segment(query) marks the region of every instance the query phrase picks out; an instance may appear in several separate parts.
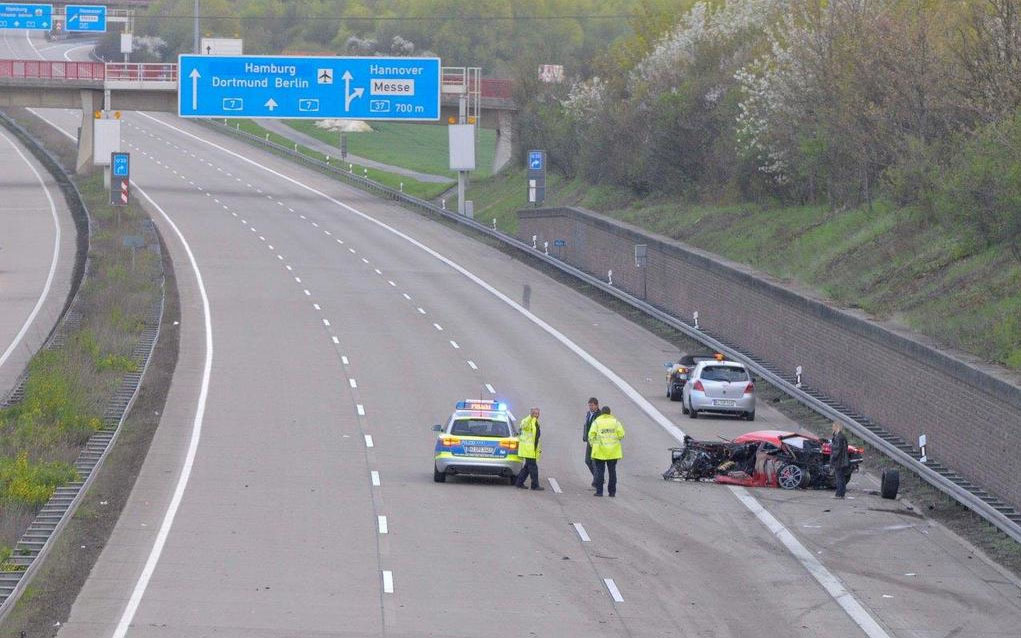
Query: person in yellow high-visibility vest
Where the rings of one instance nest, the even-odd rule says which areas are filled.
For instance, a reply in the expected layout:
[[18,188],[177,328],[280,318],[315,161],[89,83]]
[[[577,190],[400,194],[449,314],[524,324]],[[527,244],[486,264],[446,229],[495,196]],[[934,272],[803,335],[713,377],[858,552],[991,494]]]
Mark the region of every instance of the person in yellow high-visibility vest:
[[594,496],[603,497],[603,487],[606,468],[610,469],[607,487],[609,497],[615,497],[617,484],[616,467],[617,461],[622,458],[622,450],[620,441],[625,437],[625,431],[623,425],[613,416],[608,406],[603,406],[600,411],[600,416],[594,419],[590,428],[588,438],[592,448],[591,457],[595,467],[595,475],[593,483],[595,490]]
[[537,462],[541,456],[541,444],[540,440],[541,430],[539,422],[540,410],[536,406],[530,410],[530,415],[521,420],[518,447],[518,456],[524,460],[524,464],[516,477],[515,486],[524,490],[526,477],[530,477],[530,486],[532,490],[540,491],[545,490],[539,483]]

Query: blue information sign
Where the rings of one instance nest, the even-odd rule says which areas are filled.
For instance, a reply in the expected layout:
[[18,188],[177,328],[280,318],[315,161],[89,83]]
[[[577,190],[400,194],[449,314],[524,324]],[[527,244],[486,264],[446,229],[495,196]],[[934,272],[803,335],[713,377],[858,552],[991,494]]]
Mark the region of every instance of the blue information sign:
[[50,30],[52,26],[52,5],[0,3],[0,29],[19,29]]
[[542,151],[529,151],[528,166],[529,170],[543,170],[543,155]]
[[566,245],[566,241],[562,239],[555,239],[554,242],[554,246],[557,247],[565,247]]
[[65,10],[65,31],[70,32],[107,32],[107,7],[100,5],[66,5]]
[[179,115],[183,117],[274,118],[344,118],[368,120],[438,120],[440,116],[440,60],[436,58],[235,56],[209,56],[183,55],[179,58]]
[[111,156],[111,169],[113,177],[129,177],[130,173],[130,157],[128,153],[120,152],[114,152]]

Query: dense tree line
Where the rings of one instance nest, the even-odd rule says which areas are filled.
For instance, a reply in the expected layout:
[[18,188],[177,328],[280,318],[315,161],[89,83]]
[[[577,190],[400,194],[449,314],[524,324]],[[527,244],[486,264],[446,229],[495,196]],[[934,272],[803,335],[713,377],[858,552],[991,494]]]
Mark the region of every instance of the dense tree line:
[[835,209],[870,205],[881,197],[909,211],[970,229],[977,246],[1003,243],[1021,258],[1021,0],[732,0],[698,2],[683,10],[660,36],[631,47],[643,55],[603,57],[603,68],[569,86],[549,87],[526,110],[525,144],[549,147],[553,161],[567,174],[629,187],[639,194],[660,193],[710,201],[770,200],[794,203],[828,203]]

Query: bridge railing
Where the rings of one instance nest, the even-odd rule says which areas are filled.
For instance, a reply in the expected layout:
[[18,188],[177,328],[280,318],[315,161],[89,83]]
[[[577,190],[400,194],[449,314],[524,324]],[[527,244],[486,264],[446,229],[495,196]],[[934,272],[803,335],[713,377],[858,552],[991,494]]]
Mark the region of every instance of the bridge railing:
[[0,60],[0,78],[58,80],[92,80],[103,81],[106,77],[106,64],[98,62],[78,62],[31,60]]
[[149,81],[176,82],[178,76],[176,64],[170,63],[106,63],[106,79],[113,81],[131,81],[144,82]]

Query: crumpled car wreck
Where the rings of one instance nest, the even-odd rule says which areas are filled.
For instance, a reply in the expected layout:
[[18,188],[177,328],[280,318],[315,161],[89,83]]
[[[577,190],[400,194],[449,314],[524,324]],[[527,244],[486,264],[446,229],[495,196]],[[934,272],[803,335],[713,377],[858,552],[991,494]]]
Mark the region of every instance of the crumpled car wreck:
[[[702,480],[748,487],[777,487],[790,490],[799,488],[830,489],[835,487],[834,473],[829,463],[830,443],[809,433],[796,433],[774,430],[748,432],[732,440],[700,441],[686,436],[683,447],[671,449],[671,465],[663,475],[665,480]],[[852,473],[858,470],[863,458],[863,448],[850,445],[848,450]]]

